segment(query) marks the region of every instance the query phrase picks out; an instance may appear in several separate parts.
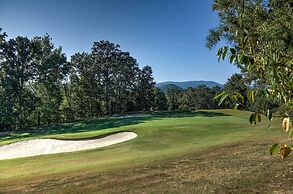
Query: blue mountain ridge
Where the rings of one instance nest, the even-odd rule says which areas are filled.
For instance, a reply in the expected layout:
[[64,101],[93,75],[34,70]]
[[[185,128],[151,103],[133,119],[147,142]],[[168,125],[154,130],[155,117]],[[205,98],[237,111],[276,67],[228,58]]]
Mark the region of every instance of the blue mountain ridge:
[[200,80],[202,81],[191,81],[177,82],[173,81],[161,82],[157,83],[156,86],[157,87],[164,91],[166,91],[170,86],[174,85],[183,89],[187,89],[189,87],[195,88],[199,86],[200,85],[205,85],[210,88],[217,86],[223,88],[223,85],[214,81],[204,81]]

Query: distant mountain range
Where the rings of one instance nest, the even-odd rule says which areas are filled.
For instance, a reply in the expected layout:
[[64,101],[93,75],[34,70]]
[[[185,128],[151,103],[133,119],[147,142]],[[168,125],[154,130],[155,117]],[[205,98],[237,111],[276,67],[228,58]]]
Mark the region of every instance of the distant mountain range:
[[195,88],[199,86],[200,85],[205,85],[210,88],[217,86],[223,88],[223,85],[213,81],[192,81],[178,82],[169,81],[165,82],[161,82],[156,84],[156,86],[162,90],[162,91],[166,92],[168,88],[175,85],[176,86],[183,89],[187,89],[189,87]]

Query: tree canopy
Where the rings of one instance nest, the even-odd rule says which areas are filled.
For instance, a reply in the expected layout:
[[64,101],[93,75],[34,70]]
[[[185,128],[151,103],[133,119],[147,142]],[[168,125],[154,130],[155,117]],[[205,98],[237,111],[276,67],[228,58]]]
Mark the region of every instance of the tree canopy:
[[151,66],[146,66],[140,69],[136,60],[127,52],[121,50],[119,45],[106,41],[94,42],[90,53],[77,53],[72,56],[69,62],[60,47],[55,48],[49,35],[42,37],[35,37],[31,39],[19,36],[15,38],[7,40],[7,35],[0,30],[0,123],[0,130],[22,129],[30,127],[47,125],[73,120],[112,114],[123,113],[131,111],[148,111],[154,109],[160,109],[164,108],[164,98],[160,97],[160,93],[156,90]]
[[[206,44],[208,48],[212,48],[222,40],[227,41],[229,45],[219,49],[217,54],[219,60],[228,57],[231,62],[239,67],[247,83],[252,83],[263,86],[257,89],[253,88],[248,91],[247,96],[250,101],[255,102],[255,97],[265,97],[278,102],[283,108],[278,111],[289,124],[283,125],[285,131],[288,132],[290,127],[290,120],[293,116],[293,36],[293,3],[287,0],[214,0],[213,9],[218,13],[219,21],[219,25],[209,31]],[[282,150],[289,150],[290,146],[282,143],[280,152],[282,157],[286,157],[290,153],[289,151],[283,152]],[[261,116],[258,111],[251,115],[250,119],[251,123],[255,123]],[[267,117],[272,120],[272,110],[267,109]],[[222,100],[229,95],[223,94],[218,97]],[[290,135],[292,140],[292,129]],[[242,97],[238,96],[238,99]]]

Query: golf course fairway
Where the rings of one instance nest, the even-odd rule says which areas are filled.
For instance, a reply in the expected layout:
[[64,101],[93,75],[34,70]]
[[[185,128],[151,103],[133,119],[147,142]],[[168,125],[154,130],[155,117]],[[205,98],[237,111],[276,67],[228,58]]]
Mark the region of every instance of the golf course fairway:
[[[272,168],[270,173],[284,170],[281,165],[282,161],[277,157],[271,157],[268,153],[269,146],[277,141],[285,141],[286,137],[279,129],[279,121],[274,121],[270,130],[266,130],[268,123],[264,118],[260,124],[252,125],[248,122],[249,112],[230,110],[204,110],[193,112],[161,112],[142,115],[117,118],[107,118],[90,120],[71,123],[39,129],[2,135],[0,137],[0,145],[9,144],[15,142],[40,138],[46,138],[78,140],[91,138],[121,131],[133,132],[138,135],[135,139],[106,147],[74,152],[38,156],[0,161],[0,192],[59,193],[85,192],[108,193],[126,192],[135,193],[145,192],[149,193],[211,192],[223,192],[235,190],[241,192],[255,192],[254,188],[263,188],[259,191],[269,191],[268,182],[253,183],[255,179],[262,179],[258,176],[270,176],[270,174],[264,174],[261,170],[265,172],[268,168]],[[228,176],[235,171],[233,180],[238,182],[229,182]],[[257,173],[248,174],[250,167],[258,169]],[[289,163],[292,167],[292,157],[282,162]],[[288,186],[280,191],[286,191],[293,186]],[[244,170],[242,175],[236,174],[240,170]],[[227,169],[224,174],[222,169]],[[177,187],[174,182],[178,183]]]

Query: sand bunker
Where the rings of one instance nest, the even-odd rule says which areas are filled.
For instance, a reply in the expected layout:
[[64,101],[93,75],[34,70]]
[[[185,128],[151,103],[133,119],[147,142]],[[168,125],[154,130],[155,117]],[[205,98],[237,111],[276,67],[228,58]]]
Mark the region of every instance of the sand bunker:
[[71,152],[103,147],[119,143],[133,139],[137,137],[137,134],[130,132],[121,132],[119,133],[113,134],[102,138],[89,140],[67,140],[45,139],[38,139],[23,141],[2,146],[0,146],[0,160],[17,158],[33,156],[58,153]]

